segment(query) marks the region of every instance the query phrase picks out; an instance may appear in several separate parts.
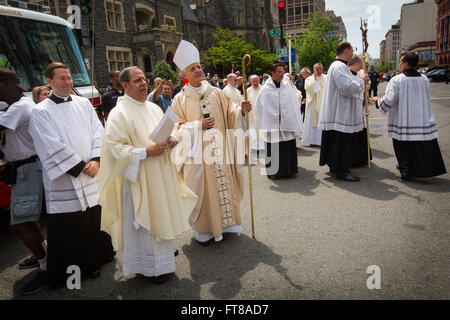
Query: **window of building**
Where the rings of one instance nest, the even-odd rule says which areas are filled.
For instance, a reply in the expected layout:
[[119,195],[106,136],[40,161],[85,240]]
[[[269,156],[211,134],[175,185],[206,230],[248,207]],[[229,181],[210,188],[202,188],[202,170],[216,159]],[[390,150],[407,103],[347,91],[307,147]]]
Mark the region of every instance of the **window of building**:
[[294,16],[294,9],[295,8],[292,7],[288,8],[288,16]]
[[243,20],[243,15],[242,10],[238,10],[237,13],[237,24],[239,25],[243,24],[244,18]]
[[150,28],[154,15],[155,17],[154,11],[153,9],[146,6],[144,6],[140,4],[136,4],[135,16],[136,20],[136,25],[138,30],[144,30]]
[[164,15],[164,24],[167,24],[169,26],[176,26],[176,21],[175,17]]
[[307,4],[308,5],[303,5],[303,15],[308,14],[309,14],[309,5]]
[[123,10],[122,3],[117,1],[105,0],[105,9],[107,20],[107,27],[109,31],[114,31],[125,32],[125,27]]
[[29,1],[32,3],[36,3],[40,4],[47,5],[50,7],[50,11],[52,15],[55,15],[65,19],[68,17],[66,11],[67,11],[67,7],[71,6],[71,1],[69,0],[51,0],[47,1]]
[[297,6],[296,8],[295,6],[295,15],[300,15],[303,13],[301,11],[302,7],[301,6]]
[[116,70],[122,70],[125,68],[133,65],[132,52],[130,48],[119,47],[115,47],[107,46],[106,49],[107,60],[108,64],[109,72]]

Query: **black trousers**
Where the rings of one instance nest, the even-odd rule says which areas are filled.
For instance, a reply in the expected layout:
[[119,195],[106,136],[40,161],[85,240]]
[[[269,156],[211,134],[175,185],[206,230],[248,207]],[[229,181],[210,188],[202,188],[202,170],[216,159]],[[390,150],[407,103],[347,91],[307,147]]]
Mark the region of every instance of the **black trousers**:
[[375,97],[376,95],[377,97],[377,87],[376,85],[374,86],[370,86],[369,93],[369,97],[372,97],[372,91]]

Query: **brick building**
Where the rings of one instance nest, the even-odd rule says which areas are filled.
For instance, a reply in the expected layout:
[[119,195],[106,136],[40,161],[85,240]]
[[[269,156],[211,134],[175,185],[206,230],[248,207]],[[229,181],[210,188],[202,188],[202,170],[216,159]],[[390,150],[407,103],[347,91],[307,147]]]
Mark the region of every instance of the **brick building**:
[[450,35],[449,31],[450,19],[450,0],[435,0],[438,7],[437,19],[436,24],[437,33],[436,38],[436,45],[435,60],[436,64],[441,65],[450,65]]
[[295,34],[300,35],[302,31],[306,26],[306,22],[307,18],[313,14],[314,12],[318,12],[320,15],[325,16],[325,0],[286,0],[286,7],[287,13],[286,15],[287,19],[286,24],[283,24],[283,28],[287,34]]

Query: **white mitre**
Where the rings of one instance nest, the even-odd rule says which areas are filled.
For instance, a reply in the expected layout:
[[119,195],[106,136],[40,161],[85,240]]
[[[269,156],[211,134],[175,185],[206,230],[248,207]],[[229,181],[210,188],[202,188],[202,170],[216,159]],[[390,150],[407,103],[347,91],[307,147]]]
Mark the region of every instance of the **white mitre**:
[[194,63],[200,63],[200,55],[198,49],[191,43],[187,41],[183,40],[182,40],[178,46],[174,56],[173,61],[177,66],[180,70],[184,71],[187,67]]

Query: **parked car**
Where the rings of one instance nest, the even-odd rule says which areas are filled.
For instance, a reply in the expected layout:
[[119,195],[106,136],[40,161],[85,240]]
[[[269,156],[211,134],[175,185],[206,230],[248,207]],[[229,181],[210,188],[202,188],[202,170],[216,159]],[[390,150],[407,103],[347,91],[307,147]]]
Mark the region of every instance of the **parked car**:
[[433,82],[446,81],[447,77],[446,73],[446,69],[437,69],[439,70],[435,70],[429,73],[427,73],[427,77],[429,78],[430,82]]
[[442,66],[437,66],[429,67],[426,71],[426,75],[427,75],[431,72],[435,71],[436,70],[443,70],[447,69],[447,66],[440,65]]
[[428,68],[421,68],[417,70],[420,74],[426,74]]

